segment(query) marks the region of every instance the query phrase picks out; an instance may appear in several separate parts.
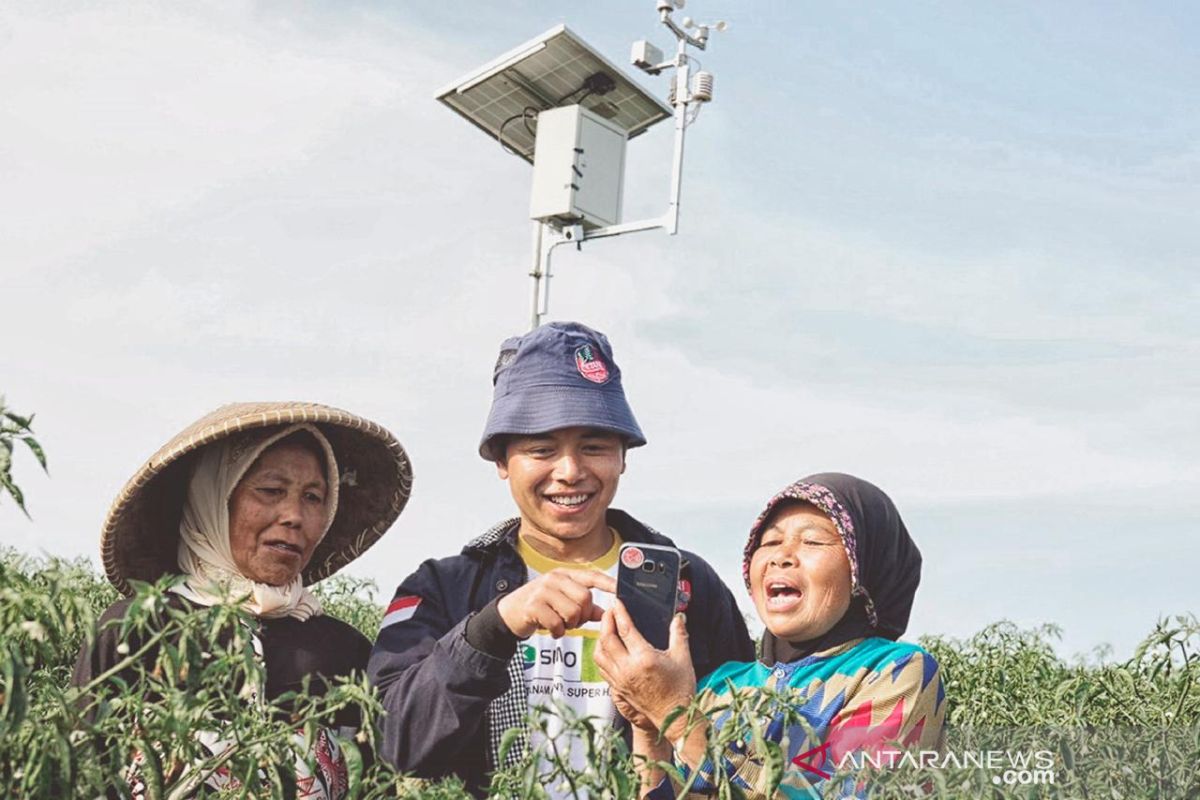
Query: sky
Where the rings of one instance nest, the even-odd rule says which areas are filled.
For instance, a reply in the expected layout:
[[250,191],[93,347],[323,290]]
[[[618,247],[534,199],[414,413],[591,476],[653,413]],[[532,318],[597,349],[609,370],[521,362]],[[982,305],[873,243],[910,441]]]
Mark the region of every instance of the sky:
[[[774,491],[814,471],[849,471],[882,486],[896,502],[925,559],[909,633],[965,637],[998,620],[1062,626],[1060,653],[1129,655],[1162,615],[1200,610],[1194,567],[1200,560],[1200,167],[1200,14],[1185,4],[690,2],[682,14],[731,23],[699,58],[715,76],[715,97],[689,129],[679,235],[640,233],[555,252],[550,318],[580,320],[608,333],[648,446],[631,452],[616,504],[710,560],[750,611],[740,580],[740,551],[751,522]],[[507,3],[7,3],[0,7],[0,389],[17,412],[36,412],[35,429],[51,460],[49,477],[23,452],[14,465],[33,520],[0,499],[0,544],[26,552],[94,559],[107,506],[145,458],[192,420],[227,401],[300,399],[328,403],[376,420],[397,434],[415,465],[414,496],[389,534],[347,572],[377,581],[382,599],[423,559],[446,555],[515,510],[505,485],[477,454],[499,341],[528,327],[530,168],[434,100],[434,91],[562,21],[619,65],[636,38],[671,47],[650,0],[581,4],[527,0]],[[629,143],[624,209],[626,221],[662,214],[667,203],[671,131],[663,124]],[[647,89],[665,97],[667,78],[638,77]]]

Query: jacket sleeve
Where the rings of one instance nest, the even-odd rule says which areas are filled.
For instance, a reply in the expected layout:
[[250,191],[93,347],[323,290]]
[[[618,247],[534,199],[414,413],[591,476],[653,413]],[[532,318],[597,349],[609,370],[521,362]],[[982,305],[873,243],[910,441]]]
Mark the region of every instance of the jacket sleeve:
[[[436,561],[427,561],[400,585],[386,615],[368,662],[368,674],[372,683],[379,689],[384,707],[381,754],[399,769],[423,777],[440,777],[452,772],[483,727],[487,705],[509,688],[508,660],[490,655],[470,645],[465,635],[467,619],[453,619],[448,609]],[[450,591],[462,591],[461,587],[450,586]]]

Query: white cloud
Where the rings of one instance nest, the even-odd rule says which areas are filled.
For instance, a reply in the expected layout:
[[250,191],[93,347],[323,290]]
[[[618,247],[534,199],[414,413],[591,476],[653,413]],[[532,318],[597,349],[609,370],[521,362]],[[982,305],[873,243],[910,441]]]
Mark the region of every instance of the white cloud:
[[399,41],[388,44],[381,36],[360,32],[351,40],[304,35],[285,19],[256,15],[250,3],[172,7],[131,4],[112,6],[30,6],[9,17],[9,41],[0,52],[5,101],[0,106],[0,166],[8,187],[0,196],[0,217],[10,264],[45,269],[63,266],[97,246],[154,224],[170,225],[169,215],[223,188],[301,165],[356,120],[425,98],[419,88],[432,62],[421,54],[416,31],[390,31]]

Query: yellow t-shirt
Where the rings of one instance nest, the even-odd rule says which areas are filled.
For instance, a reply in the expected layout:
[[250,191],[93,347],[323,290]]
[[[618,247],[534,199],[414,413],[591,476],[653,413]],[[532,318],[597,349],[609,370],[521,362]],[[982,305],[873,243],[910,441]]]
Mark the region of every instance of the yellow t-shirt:
[[[546,629],[540,629],[519,645],[525,669],[530,710],[540,707],[551,709],[554,700],[564,703],[577,715],[597,718],[606,725],[615,720],[615,710],[609,694],[609,688],[594,663],[593,654],[601,623],[589,621],[581,627],[567,630],[562,638],[554,639]],[[529,581],[555,568],[594,569],[616,577],[619,549],[623,541],[612,528],[613,545],[601,556],[592,562],[559,562],[539,553],[522,538],[518,538],[517,551],[527,567]],[[546,753],[547,738],[553,738],[560,755],[570,748],[568,762],[573,769],[583,771],[588,765],[586,749],[582,742],[568,741],[558,735],[563,727],[561,717],[547,709],[548,731],[532,730],[530,745]],[[593,603],[605,609],[610,606],[614,596],[592,588]],[[551,797],[568,797],[567,793],[556,786],[548,786]],[[550,771],[552,764],[543,759],[543,774]]]

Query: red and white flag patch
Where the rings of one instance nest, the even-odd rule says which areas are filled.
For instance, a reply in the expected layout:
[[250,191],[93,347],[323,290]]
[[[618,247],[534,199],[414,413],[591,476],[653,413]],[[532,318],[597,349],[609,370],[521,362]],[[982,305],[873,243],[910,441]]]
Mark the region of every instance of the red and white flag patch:
[[677,594],[677,603],[676,612],[686,612],[691,599],[692,588],[689,579],[681,579],[678,581]]
[[387,608],[381,624],[381,629],[397,623],[411,619],[414,615],[422,600],[418,595],[396,597]]

